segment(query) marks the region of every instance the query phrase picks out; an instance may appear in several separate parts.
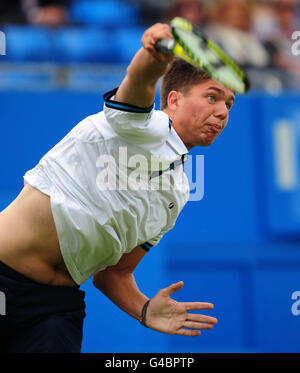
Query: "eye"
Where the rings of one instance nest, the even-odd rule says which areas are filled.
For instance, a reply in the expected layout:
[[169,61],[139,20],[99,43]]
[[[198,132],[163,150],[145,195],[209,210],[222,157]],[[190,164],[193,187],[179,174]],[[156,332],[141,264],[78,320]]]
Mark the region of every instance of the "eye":
[[229,111],[231,109],[233,104],[231,103],[226,103],[226,106]]
[[209,95],[206,97],[210,100],[208,101],[215,102],[216,100],[216,99],[214,95]]

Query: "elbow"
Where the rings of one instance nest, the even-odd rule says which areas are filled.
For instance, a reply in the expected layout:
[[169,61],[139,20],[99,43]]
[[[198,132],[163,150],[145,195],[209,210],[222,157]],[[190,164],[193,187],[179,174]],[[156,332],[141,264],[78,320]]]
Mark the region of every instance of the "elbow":
[[113,266],[108,268],[102,271],[97,272],[93,277],[93,285],[99,290],[103,292],[106,289],[117,284],[121,281],[124,281],[126,277],[130,277],[134,274],[126,269],[122,270],[114,270]]
[[100,272],[96,273],[93,277],[93,283],[94,287],[95,287],[100,290],[103,289],[103,288],[105,284],[105,277],[102,272]]

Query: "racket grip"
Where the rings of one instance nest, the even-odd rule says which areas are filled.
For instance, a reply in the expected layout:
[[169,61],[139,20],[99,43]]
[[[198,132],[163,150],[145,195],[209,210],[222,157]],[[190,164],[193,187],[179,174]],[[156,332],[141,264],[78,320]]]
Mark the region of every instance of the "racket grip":
[[155,49],[160,52],[164,54],[171,55],[173,55],[173,50],[175,46],[175,42],[174,39],[166,39],[166,38],[158,41],[155,45]]

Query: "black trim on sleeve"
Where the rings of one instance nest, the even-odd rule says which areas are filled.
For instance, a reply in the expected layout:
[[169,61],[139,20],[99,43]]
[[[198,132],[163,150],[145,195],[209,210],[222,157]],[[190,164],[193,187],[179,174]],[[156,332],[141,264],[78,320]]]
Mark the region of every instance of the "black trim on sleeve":
[[116,93],[118,89],[119,88],[115,88],[115,89],[104,94],[104,100],[106,107],[122,111],[130,112],[135,113],[149,113],[153,110],[154,104],[147,108],[142,108],[132,105],[124,103],[119,102],[111,99]]
[[140,245],[145,251],[149,252],[149,250],[154,246],[150,244],[151,243],[146,242],[145,243]]

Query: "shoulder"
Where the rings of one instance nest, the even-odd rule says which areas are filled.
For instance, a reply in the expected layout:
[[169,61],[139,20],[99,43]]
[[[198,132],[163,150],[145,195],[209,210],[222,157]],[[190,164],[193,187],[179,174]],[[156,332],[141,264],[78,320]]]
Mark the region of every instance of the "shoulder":
[[155,105],[145,108],[138,107],[124,103],[114,101],[113,90],[104,96],[105,100],[103,112],[106,120],[118,135],[128,141],[137,144],[157,143],[156,142],[162,143],[166,141],[170,130],[169,118],[167,114],[159,110],[155,110]]
[[100,112],[87,117],[82,120],[69,132],[68,136],[82,142],[98,142],[116,136],[114,132],[107,122],[103,111]]

